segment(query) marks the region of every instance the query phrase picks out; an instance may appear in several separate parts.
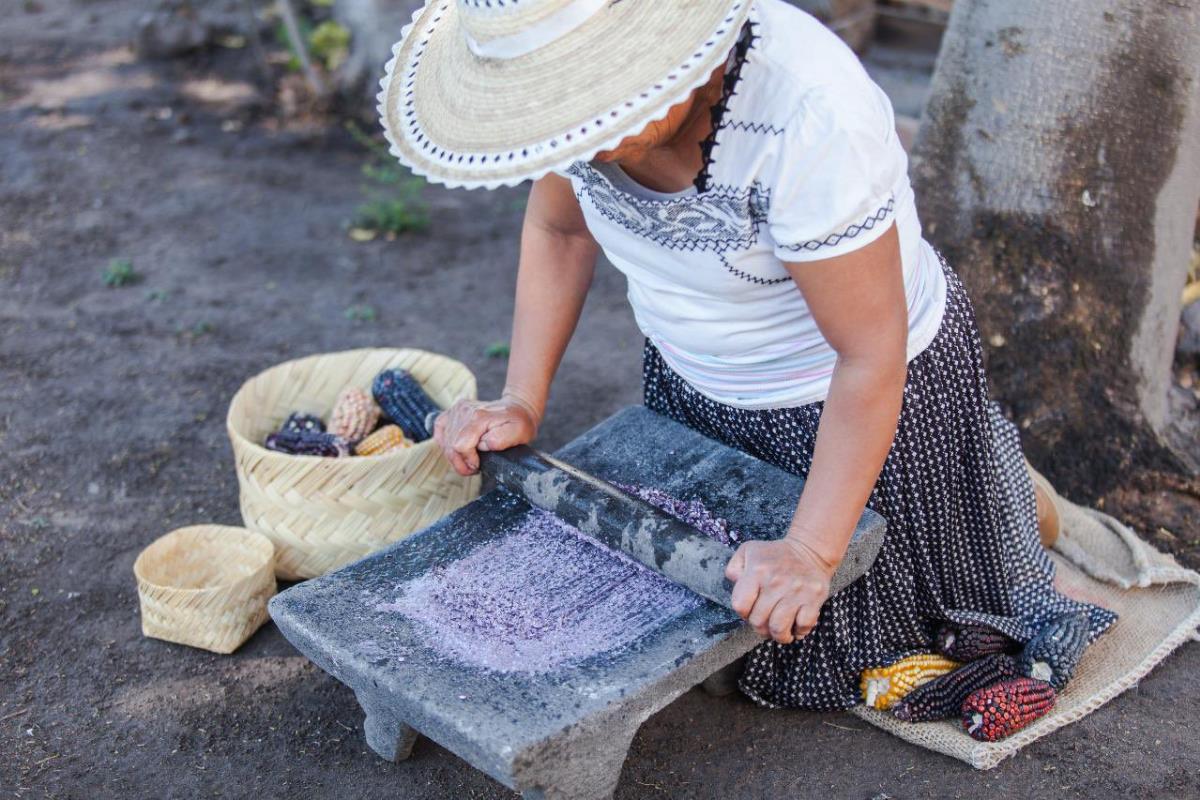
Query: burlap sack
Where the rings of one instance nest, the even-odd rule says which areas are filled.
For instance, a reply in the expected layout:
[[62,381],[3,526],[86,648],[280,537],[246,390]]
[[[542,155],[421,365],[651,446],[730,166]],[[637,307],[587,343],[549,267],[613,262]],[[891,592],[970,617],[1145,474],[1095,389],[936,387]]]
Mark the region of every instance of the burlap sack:
[[990,769],[1028,744],[1087,715],[1133,685],[1179,645],[1196,637],[1200,619],[1200,573],[1180,567],[1171,556],[1160,553],[1110,516],[1062,500],[1063,531],[1052,554],[1057,567],[1056,587],[1065,595],[1115,610],[1121,618],[1087,650],[1076,674],[1051,713],[1015,735],[996,743],[980,743],[966,734],[957,720],[916,724],[904,723],[887,714],[861,706],[852,711],[868,722],[917,745],[955,757],[979,769]]

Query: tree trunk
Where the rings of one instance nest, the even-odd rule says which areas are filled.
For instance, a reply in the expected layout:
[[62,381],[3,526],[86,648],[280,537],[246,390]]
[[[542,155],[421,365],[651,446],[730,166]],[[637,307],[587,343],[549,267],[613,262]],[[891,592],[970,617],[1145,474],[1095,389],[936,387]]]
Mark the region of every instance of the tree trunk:
[[1171,362],[1200,194],[1200,0],[958,0],[952,13],[934,77],[930,103],[915,146],[913,176],[927,237],[944,252],[969,287],[983,334],[993,392],[1019,422],[1029,458],[1071,494],[1087,500],[1113,487],[1133,461],[1159,468],[1181,469],[1185,461],[1164,443]]
[[422,0],[335,0],[332,13],[335,20],[351,32],[350,52],[346,60],[338,69],[335,78],[338,89],[348,97],[365,96],[370,108],[374,108],[376,94],[379,90],[378,82],[383,76],[384,66],[391,55],[391,47],[399,39],[402,28],[411,22],[414,11],[423,5]]

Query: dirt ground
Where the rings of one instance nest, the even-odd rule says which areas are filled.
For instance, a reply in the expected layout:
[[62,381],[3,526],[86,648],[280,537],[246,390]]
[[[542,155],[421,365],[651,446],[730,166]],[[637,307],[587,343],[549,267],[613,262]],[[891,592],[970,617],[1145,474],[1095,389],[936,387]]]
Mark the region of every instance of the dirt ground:
[[[142,638],[131,566],[139,550],[169,528],[197,522],[239,523],[235,480],[223,420],[228,400],[244,378],[274,363],[305,354],[371,345],[423,346],[461,359],[477,373],[484,396],[499,390],[505,363],[484,353],[489,344],[507,339],[523,192],[426,192],[433,212],[430,232],[359,244],[346,236],[345,223],[361,200],[364,150],[337,128],[274,117],[274,106],[247,84],[246,51],[218,51],[160,64],[139,63],[125,46],[142,4],[126,0],[41,0],[5,13],[0,43],[0,797],[493,798],[511,794],[426,739],[408,762],[392,765],[366,751],[353,694],[306,661],[268,624],[234,656],[223,657]],[[617,797],[978,798],[993,796],[1176,798],[1200,796],[1196,681],[1200,647],[1189,643],[1133,690],[986,774],[898,741],[847,715],[763,711],[742,698],[713,699],[691,691],[648,722],[635,741]],[[604,269],[563,367],[540,444],[552,448],[639,397],[640,345],[616,271]],[[1107,505],[1195,567],[1198,511],[1193,488],[1138,474]],[[129,259],[143,279],[124,288],[106,288],[100,274],[113,258]],[[374,320],[352,319],[345,309],[366,304],[377,310]]]

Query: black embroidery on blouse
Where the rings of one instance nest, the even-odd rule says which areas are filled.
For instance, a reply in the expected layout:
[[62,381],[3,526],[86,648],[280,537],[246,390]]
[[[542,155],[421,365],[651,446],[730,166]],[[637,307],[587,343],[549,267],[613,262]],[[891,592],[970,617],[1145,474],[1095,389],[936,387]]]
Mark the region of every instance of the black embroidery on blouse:
[[694,195],[658,200],[639,197],[618,189],[591,165],[584,162],[576,162],[567,171],[580,181],[576,194],[581,203],[586,198],[600,215],[633,234],[670,250],[722,253],[749,249],[758,242],[760,226],[766,222],[770,199],[770,189],[757,182],[746,188],[714,183],[702,197]]
[[736,130],[770,136],[781,135],[785,129],[767,123],[736,120],[726,122],[725,129]]
[[722,264],[728,272],[743,280],[760,285],[775,285],[787,282],[791,280],[791,276],[789,275],[777,278],[767,278],[756,276],[734,267],[729,261],[725,253],[720,253],[719,256]]
[[702,194],[709,190],[710,169],[715,160],[713,151],[718,145],[717,137],[719,133],[727,124],[724,117],[731,99],[736,93],[736,88],[742,77],[741,73],[749,52],[760,37],[754,33],[755,22],[747,20],[733,49],[733,62],[723,79],[722,96],[710,109],[711,123],[711,130],[700,144],[703,162],[701,168],[694,181],[697,191]]
[[833,233],[822,239],[814,239],[794,244],[779,244],[781,248],[794,251],[804,250],[814,252],[824,247],[836,246],[845,239],[854,238],[863,232],[871,230],[879,223],[883,222],[894,212],[895,204],[894,198],[889,198],[886,204],[870,215],[860,224],[853,224],[841,233]]

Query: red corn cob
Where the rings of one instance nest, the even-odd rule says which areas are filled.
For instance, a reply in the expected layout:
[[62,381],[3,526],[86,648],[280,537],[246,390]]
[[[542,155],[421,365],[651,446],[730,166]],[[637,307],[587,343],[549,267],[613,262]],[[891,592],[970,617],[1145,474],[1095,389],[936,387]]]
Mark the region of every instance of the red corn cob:
[[967,733],[978,740],[992,742],[1008,737],[1046,714],[1055,704],[1056,694],[1052,686],[1047,682],[1025,677],[1019,677],[997,683],[974,692],[962,705],[962,721]]
[[934,646],[938,652],[956,661],[965,662],[973,661],[997,653],[1012,653],[1019,647],[1018,643],[1004,634],[988,626],[980,624],[961,625],[954,623],[946,623],[939,628]]
[[1017,664],[1011,656],[1004,654],[994,654],[964,665],[915,689],[892,708],[895,717],[908,722],[921,722],[951,718],[960,713],[964,700],[977,690],[1018,675]]

